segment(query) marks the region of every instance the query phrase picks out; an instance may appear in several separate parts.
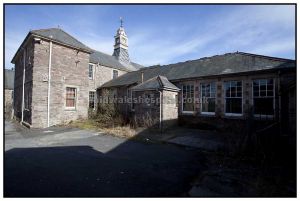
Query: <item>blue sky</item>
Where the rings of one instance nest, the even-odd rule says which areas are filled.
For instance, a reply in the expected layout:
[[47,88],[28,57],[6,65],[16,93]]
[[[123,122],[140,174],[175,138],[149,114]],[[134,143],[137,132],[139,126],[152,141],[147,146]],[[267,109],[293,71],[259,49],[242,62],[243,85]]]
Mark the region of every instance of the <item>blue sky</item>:
[[9,68],[13,66],[10,62],[16,51],[30,30],[55,27],[59,26],[64,30],[91,48],[110,54],[113,52],[114,36],[119,25],[119,16],[124,17],[124,26],[129,39],[129,52],[131,60],[144,65],[168,64],[231,52],[240,51],[293,59],[295,58],[295,17],[294,6],[283,5],[158,5],[58,5],[5,5],[5,67]]

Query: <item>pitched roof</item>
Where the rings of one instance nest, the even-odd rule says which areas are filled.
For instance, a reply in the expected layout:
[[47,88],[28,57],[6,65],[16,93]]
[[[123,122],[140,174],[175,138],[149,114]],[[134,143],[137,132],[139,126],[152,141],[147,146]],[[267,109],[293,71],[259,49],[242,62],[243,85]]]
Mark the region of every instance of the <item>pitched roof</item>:
[[287,68],[295,67],[295,60],[284,59],[240,52],[236,52],[234,53],[229,53],[222,55],[212,56],[190,61],[183,62],[161,66],[155,66],[143,68],[137,71],[131,72],[123,75],[117,78],[107,82],[100,87],[115,87],[125,85],[129,85],[141,82],[141,73],[143,72],[145,81],[156,76],[161,75],[167,77],[167,79],[171,81],[183,79],[211,76],[223,75],[230,74],[248,72],[276,69]]
[[14,87],[14,70],[6,69],[5,70],[5,78],[4,76],[5,84],[5,89],[12,89],[13,91]]
[[93,53],[91,53],[90,58],[90,62],[93,63],[98,63],[104,66],[110,67],[122,70],[129,71],[134,71],[139,69],[144,66],[131,62],[131,65],[127,66],[126,66],[122,64],[117,60],[115,56],[113,56],[103,53],[99,51],[93,50]]
[[29,32],[29,33],[44,37],[61,43],[74,47],[80,49],[90,52],[92,51],[92,49],[82,43],[72,36],[61,29],[59,28],[48,28],[50,29],[45,29],[33,30]]
[[[22,44],[25,42],[29,35],[35,35],[64,44],[71,47],[85,51],[89,53],[91,53],[90,56],[90,62],[93,63],[99,63],[102,65],[126,71],[134,71],[143,67],[145,67],[138,64],[132,62],[128,65],[124,65],[119,62],[114,56],[108,55],[99,51],[94,50],[90,48],[63,30],[59,28],[51,28],[47,29],[32,30],[29,33]],[[12,60],[12,64],[13,63],[16,56],[19,51],[19,49]]]
[[166,77],[158,75],[132,88],[132,90],[139,91],[150,90],[163,89],[168,90],[172,90],[179,91],[180,89],[170,82],[168,80]]

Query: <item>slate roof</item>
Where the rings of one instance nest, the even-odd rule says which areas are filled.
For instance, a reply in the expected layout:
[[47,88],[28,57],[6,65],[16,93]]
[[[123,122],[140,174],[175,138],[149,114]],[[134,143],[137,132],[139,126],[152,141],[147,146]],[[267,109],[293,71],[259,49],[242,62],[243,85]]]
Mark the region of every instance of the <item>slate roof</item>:
[[[56,41],[65,45],[91,53],[90,56],[90,62],[93,63],[100,63],[101,65],[127,71],[134,71],[143,67],[145,67],[138,64],[131,62],[130,65],[126,66],[122,64],[113,56],[94,50],[90,48],[63,30],[59,28],[51,28],[47,29],[43,29],[35,30],[30,31],[27,37],[32,34]],[[13,63],[16,56],[19,50],[18,50],[13,59],[12,58],[12,63]],[[27,40],[25,39],[23,43]]]
[[115,56],[112,56],[95,50],[94,49],[92,54],[91,52],[90,58],[90,62],[93,63],[97,64],[98,63],[104,66],[115,68],[122,70],[129,71],[134,71],[139,69],[143,67],[143,66],[140,65],[132,62],[130,66],[126,66],[120,63]]
[[132,90],[139,91],[150,90],[163,89],[168,90],[172,90],[179,91],[180,89],[170,82],[169,81],[166,77],[158,75],[132,88]]
[[192,78],[233,74],[237,73],[250,72],[260,71],[273,69],[290,68],[296,68],[295,60],[291,60],[247,53],[241,52],[236,52],[234,53],[228,53],[223,55],[219,55],[183,62],[168,65],[160,66],[155,66],[143,68],[137,71],[131,72],[123,75],[117,78],[107,82],[100,87],[104,88],[121,86],[125,85],[129,85],[141,82],[141,73],[143,72],[145,81],[159,75],[165,76],[170,81]]
[[5,84],[5,89],[9,89],[13,90],[14,88],[14,70],[6,69],[5,70],[5,78],[4,76]]
[[59,28],[48,28],[50,29],[45,29],[33,30],[29,32],[29,33],[44,37],[70,46],[80,49],[90,52],[92,51],[92,49],[82,43],[72,36],[61,29]]

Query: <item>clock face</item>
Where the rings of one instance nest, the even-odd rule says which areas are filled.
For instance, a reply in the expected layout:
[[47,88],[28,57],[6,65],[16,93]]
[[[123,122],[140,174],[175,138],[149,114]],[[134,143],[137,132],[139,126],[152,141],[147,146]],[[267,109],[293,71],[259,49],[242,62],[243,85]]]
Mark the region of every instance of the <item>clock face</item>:
[[126,43],[126,39],[124,38],[122,38],[122,42],[125,43]]

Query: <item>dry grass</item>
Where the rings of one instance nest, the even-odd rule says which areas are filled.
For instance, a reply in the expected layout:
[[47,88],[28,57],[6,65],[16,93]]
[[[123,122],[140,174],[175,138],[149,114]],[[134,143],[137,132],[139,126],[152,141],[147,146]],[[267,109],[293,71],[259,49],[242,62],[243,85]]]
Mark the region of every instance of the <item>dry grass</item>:
[[131,138],[135,136],[136,136],[137,132],[132,128],[129,125],[125,126],[117,126],[109,127],[106,125],[104,125],[96,121],[91,119],[86,119],[88,120],[82,120],[74,121],[70,122],[67,126],[77,128],[88,130],[98,131],[101,132],[115,136],[125,138]]
[[130,138],[135,137],[137,133],[134,129],[130,128],[130,126],[115,126],[117,127],[110,128],[106,128],[100,129],[105,133],[106,133],[119,137],[126,138]]

